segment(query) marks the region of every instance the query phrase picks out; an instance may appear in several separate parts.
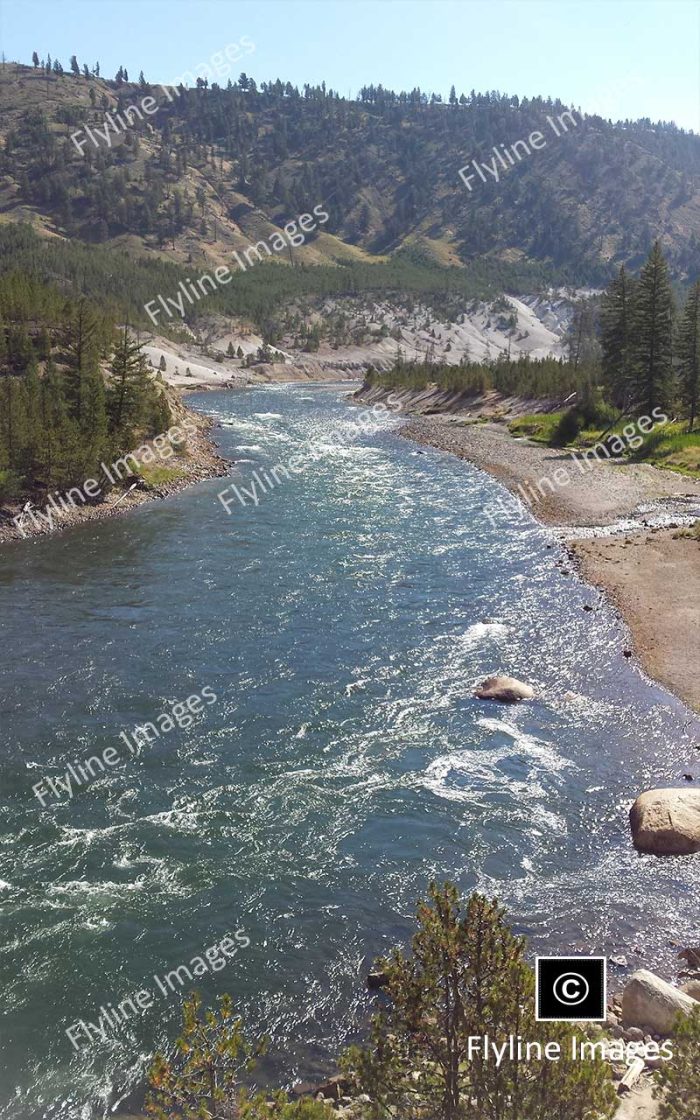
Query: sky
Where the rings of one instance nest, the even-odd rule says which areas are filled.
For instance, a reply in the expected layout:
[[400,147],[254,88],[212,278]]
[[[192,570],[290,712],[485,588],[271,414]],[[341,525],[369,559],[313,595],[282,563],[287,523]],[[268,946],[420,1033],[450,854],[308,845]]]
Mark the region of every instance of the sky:
[[177,76],[210,63],[213,56],[245,35],[255,48],[233,66],[229,76],[236,79],[242,69],[258,82],[279,77],[299,86],[324,82],[344,95],[354,96],[363,84],[381,84],[394,90],[419,88],[447,96],[452,83],[459,92],[494,90],[521,96],[556,96],[568,105],[615,119],[648,117],[700,131],[700,0],[331,0],[0,0],[0,49],[9,60],[30,63],[32,52],[59,58],[66,68],[71,54],[91,66],[99,59],[102,76],[112,77],[122,64],[135,79],[142,68],[149,82],[170,82]]

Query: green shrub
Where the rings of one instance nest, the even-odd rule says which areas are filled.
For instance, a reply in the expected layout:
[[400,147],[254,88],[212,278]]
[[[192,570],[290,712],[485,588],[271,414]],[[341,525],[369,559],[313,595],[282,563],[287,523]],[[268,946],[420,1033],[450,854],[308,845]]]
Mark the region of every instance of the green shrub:
[[644,438],[644,442],[632,455],[633,461],[645,461],[695,477],[700,476],[700,430],[689,434],[685,429],[685,425],[675,423],[658,426]]
[[252,1071],[258,1057],[267,1051],[267,1039],[262,1039],[252,1046],[246,1039],[241,1018],[234,1014],[231,996],[221,996],[218,1009],[202,1012],[201,996],[192,992],[183,1002],[183,1030],[175,1045],[175,1052],[171,1059],[156,1053],[148,1075],[149,1087],[145,1104],[145,1112],[156,1120],[229,1120],[234,1117],[244,1120],[332,1120],[333,1114],[328,1105],[306,1098],[291,1102],[284,1092],[249,1096],[239,1085],[241,1075]]
[[[441,888],[432,884],[428,900],[418,907],[418,927],[410,959],[399,950],[376,965],[385,974],[389,1008],[373,1019],[371,1045],[368,1049],[351,1048],[343,1064],[372,1102],[370,1116],[418,1120],[603,1120],[614,1115],[616,1100],[609,1066],[601,1060],[574,1060],[571,1038],[579,1033],[563,1024],[536,1022],[534,1014],[534,974],[524,960],[525,939],[514,936],[505,923],[503,909],[476,893],[464,903],[450,883]],[[516,1056],[499,1064],[470,1053],[469,1038],[486,1036],[502,1045],[512,1035],[528,1042],[559,1043],[560,1055],[557,1061]]]
[[572,407],[562,414],[561,418],[553,432],[550,441],[552,446],[557,447],[563,447],[572,443],[578,436],[584,425],[584,419],[579,411],[576,407]]
[[690,1016],[679,1016],[674,1033],[673,1048],[673,1059],[662,1065],[659,1076],[659,1090],[657,1094],[661,1099],[659,1115],[660,1120],[697,1120],[700,1114],[700,1008],[696,1008]]
[[512,435],[528,437],[537,442],[550,444],[553,434],[563,415],[560,411],[552,413],[539,413],[524,415],[513,420],[509,423],[508,428]]

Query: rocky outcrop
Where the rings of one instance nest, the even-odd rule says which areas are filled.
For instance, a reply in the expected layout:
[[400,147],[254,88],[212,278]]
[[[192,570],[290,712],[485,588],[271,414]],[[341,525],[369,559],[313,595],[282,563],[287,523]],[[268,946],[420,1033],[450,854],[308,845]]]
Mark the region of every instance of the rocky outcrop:
[[622,1020],[625,1027],[639,1027],[654,1034],[667,1035],[672,1034],[675,1018],[679,1013],[687,1015],[700,1006],[698,1001],[643,968],[632,975],[625,986],[622,996]]
[[700,789],[652,789],[641,794],[633,804],[629,817],[634,846],[641,852],[663,855],[679,855],[700,852]]
[[491,700],[506,703],[514,703],[533,698],[535,694],[533,689],[527,684],[509,676],[494,676],[486,679],[479,685],[475,692],[475,696],[480,699]]

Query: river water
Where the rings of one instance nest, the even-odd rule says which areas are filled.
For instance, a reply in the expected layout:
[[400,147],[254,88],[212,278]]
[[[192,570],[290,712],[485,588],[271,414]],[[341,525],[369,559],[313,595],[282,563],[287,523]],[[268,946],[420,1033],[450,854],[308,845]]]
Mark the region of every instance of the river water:
[[[627,811],[632,798],[648,785],[678,782],[697,759],[698,722],[621,656],[626,634],[598,595],[556,564],[562,555],[553,535],[532,521],[490,523],[483,513],[499,492],[497,483],[470,465],[400,439],[389,415],[358,437],[344,387],[274,386],[192,397],[193,406],[218,418],[221,451],[237,461],[230,479],[210,481],[127,516],[4,547],[0,555],[2,786],[0,829],[2,1032],[1,1115],[86,1117],[128,1106],[150,1054],[178,1033],[178,995],[168,992],[93,1045],[74,1050],[65,1028],[135,994],[240,927],[251,941],[225,967],[196,981],[208,999],[229,990],[252,1027],[273,1037],[263,1075],[280,1083],[323,1073],[368,1014],[362,979],[375,954],[410,936],[416,903],[432,877],[497,895],[536,950],[604,953],[670,971],[676,944],[698,940],[698,860],[638,858],[628,838]],[[216,694],[187,727],[166,730],[141,752],[42,808],[31,787],[112,746],[129,756],[120,736],[206,687]],[[242,487],[311,442],[319,455],[307,469],[226,514],[216,494],[231,481]],[[538,689],[537,701],[507,709],[472,699],[474,682],[498,669],[526,679]]]

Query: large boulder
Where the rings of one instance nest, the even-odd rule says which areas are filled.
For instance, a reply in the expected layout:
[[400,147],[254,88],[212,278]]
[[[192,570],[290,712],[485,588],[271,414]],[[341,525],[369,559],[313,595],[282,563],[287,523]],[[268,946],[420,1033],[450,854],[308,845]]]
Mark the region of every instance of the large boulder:
[[494,676],[486,679],[477,687],[475,694],[476,698],[509,703],[516,703],[524,699],[532,699],[535,694],[533,689],[527,684],[509,676]]
[[630,822],[634,845],[639,851],[661,855],[676,855],[700,852],[700,789],[670,789],[652,789],[641,794],[634,803],[630,811]]
[[625,986],[622,996],[622,1022],[625,1027],[639,1027],[653,1034],[667,1035],[672,1033],[674,1021],[679,1012],[687,1015],[700,1005],[697,1001],[647,970],[641,969],[632,975]]

